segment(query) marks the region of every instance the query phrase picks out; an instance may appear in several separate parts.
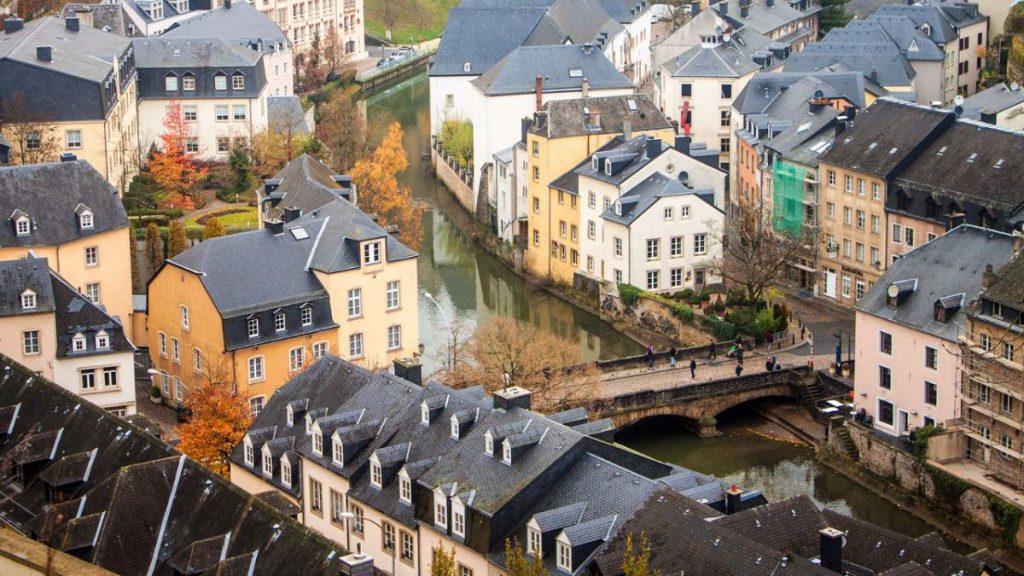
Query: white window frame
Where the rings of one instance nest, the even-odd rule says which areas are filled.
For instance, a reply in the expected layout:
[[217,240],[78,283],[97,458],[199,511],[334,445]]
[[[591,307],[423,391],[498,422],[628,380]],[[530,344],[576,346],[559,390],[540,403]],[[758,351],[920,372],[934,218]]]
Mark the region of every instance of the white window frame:
[[402,474],[399,481],[399,501],[406,504],[411,504],[412,489],[411,484],[411,479]]
[[376,462],[371,461],[370,466],[370,480],[371,484],[378,489],[382,487],[382,469],[380,464]]
[[357,318],[362,316],[361,293],[361,288],[353,288],[348,290],[347,297],[347,309],[349,318]]
[[312,349],[313,357],[314,361],[319,360],[325,356],[329,353],[329,341],[319,341],[314,343]]
[[87,350],[87,341],[85,336],[80,333],[76,333],[72,339],[72,352],[79,352]]
[[85,265],[88,267],[94,267],[98,265],[98,247],[96,246],[85,247]]
[[368,242],[363,245],[362,260],[363,265],[372,265],[379,264],[382,258],[381,251],[382,253],[381,241],[375,241],[373,242]]
[[331,444],[332,448],[332,462],[339,466],[344,466],[345,459],[344,456],[344,448],[343,443],[336,438],[332,438]]
[[556,543],[557,547],[557,564],[558,568],[571,573],[572,571],[572,556],[571,547],[567,544],[558,540]]
[[313,324],[313,312],[311,306],[307,306],[300,309],[300,317],[301,325],[305,327]]
[[319,456],[323,456],[323,435],[321,431],[317,429],[313,429],[311,436],[311,440],[312,448],[313,453]]
[[349,336],[349,355],[351,359],[363,358],[365,354],[364,343],[364,338],[362,333],[354,333]]
[[251,318],[247,320],[247,333],[249,338],[254,338],[259,336],[259,318]]
[[287,323],[286,314],[283,312],[278,312],[274,314],[274,326],[275,332],[284,332],[287,328]]
[[389,281],[386,286],[386,310],[397,310],[400,306],[400,281],[396,280],[392,281]]
[[244,460],[246,464],[251,467],[254,465],[254,448],[252,444],[250,439],[247,437],[244,442]]
[[106,331],[102,330],[96,334],[95,339],[95,346],[97,350],[105,350],[110,348],[110,337]]
[[36,293],[30,290],[25,290],[21,295],[21,306],[23,310],[34,310],[37,306],[37,300]]
[[31,223],[30,219],[22,217],[16,220],[16,235],[20,237],[21,236],[25,236],[31,234]]
[[438,492],[435,492],[434,521],[434,525],[447,531],[448,521],[448,505],[446,497]]
[[694,236],[694,255],[705,255],[707,252],[707,233],[695,233]]
[[190,315],[189,308],[185,305],[180,305],[180,316],[181,326],[183,330],[188,331],[190,330]]
[[387,332],[387,350],[392,351],[401,349],[402,343],[401,325],[393,325],[388,327]]
[[452,534],[461,538],[465,538],[465,506],[453,499],[451,507],[452,525]]
[[231,84],[232,90],[245,90],[245,77],[242,73],[237,73],[232,75],[231,80],[232,80]]
[[292,487],[292,473],[290,461],[285,457],[280,458],[281,470],[281,483],[287,487]]
[[295,372],[299,371],[304,367],[305,361],[305,349],[302,345],[298,347],[294,347],[289,350],[289,372]]
[[542,535],[540,531],[532,527],[528,527],[527,549],[527,553],[534,556],[542,556],[543,552]]
[[263,381],[265,379],[264,358],[261,354],[260,356],[254,356],[249,358],[247,362],[248,376],[248,381],[250,384]]

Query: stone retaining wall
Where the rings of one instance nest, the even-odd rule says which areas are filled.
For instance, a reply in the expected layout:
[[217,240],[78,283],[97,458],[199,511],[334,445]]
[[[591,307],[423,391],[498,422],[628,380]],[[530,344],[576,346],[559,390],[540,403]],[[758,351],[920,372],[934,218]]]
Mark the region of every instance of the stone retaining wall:
[[475,194],[466,180],[472,180],[463,173],[457,172],[445,157],[445,153],[438,150],[439,145],[432,145],[431,150],[431,160],[435,170],[435,174],[452,193],[464,209],[470,214],[474,214],[476,210]]

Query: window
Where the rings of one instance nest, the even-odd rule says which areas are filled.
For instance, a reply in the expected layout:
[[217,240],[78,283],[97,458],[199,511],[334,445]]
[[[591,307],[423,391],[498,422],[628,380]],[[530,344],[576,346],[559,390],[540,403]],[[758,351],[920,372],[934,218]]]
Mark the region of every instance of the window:
[[72,352],[78,352],[86,350],[86,339],[84,335],[80,333],[76,333],[72,339]]
[[648,260],[654,260],[659,258],[660,246],[660,239],[648,239],[646,242],[646,254]]
[[25,138],[26,142],[26,148],[30,150],[37,150],[41,148],[42,144],[42,134],[38,131],[32,131],[27,134]]
[[855,259],[859,262],[863,262],[864,258],[865,246],[861,243],[857,242],[855,246],[856,248],[855,255]]
[[229,118],[229,107],[226,105],[216,105],[215,108],[215,119],[218,121],[227,121]]
[[[532,171],[532,175],[535,182],[540,180],[539,167],[537,166],[533,166]],[[539,211],[539,199],[534,198],[535,211]]]
[[190,328],[190,316],[188,306],[180,305],[180,316],[181,326],[184,330],[188,331]]
[[925,366],[930,369],[937,370],[937,364],[938,360],[937,349],[932,347],[926,346],[925,349]]
[[313,349],[313,360],[319,360],[327,354],[329,350],[329,343],[326,341],[321,341],[313,344],[312,351]]
[[217,151],[220,153],[230,152],[230,139],[227,137],[217,137],[216,141]]
[[186,105],[182,107],[183,117],[186,122],[192,122],[197,121],[198,115],[197,106],[193,105]]
[[173,75],[167,75],[165,78],[165,91],[178,91],[178,78]]
[[98,265],[98,247],[87,247],[85,250],[85,262],[86,266],[90,267]]
[[870,263],[873,265],[878,265],[881,263],[879,249],[876,247],[871,247],[870,252]]
[[892,354],[892,335],[883,331],[879,331],[880,339],[880,351],[885,354],[890,355]]
[[857,180],[857,191],[858,195],[863,196],[865,195],[865,183],[863,179],[859,178]]
[[37,301],[36,294],[30,290],[27,290],[21,294],[21,307],[26,310],[35,309],[37,305]]
[[399,487],[400,489],[399,497],[401,502],[407,503],[411,503],[411,480],[403,475],[400,479]]
[[720,113],[720,127],[730,127],[731,112],[730,110],[721,110]]
[[835,204],[829,201],[826,206],[826,212],[827,218],[831,220],[835,218]]
[[570,573],[572,572],[571,549],[568,544],[558,541],[557,544],[557,567]]
[[87,370],[83,370],[79,372],[80,384],[81,389],[85,391],[95,389],[95,371],[91,369]]
[[887,367],[881,366],[879,368],[879,387],[886,389],[891,389],[892,377],[891,369]]
[[565,221],[560,221],[559,224],[559,229],[560,235],[562,238],[566,238],[567,226]]
[[411,534],[405,531],[400,531],[402,548],[401,555],[401,559],[405,561],[412,562],[414,559],[414,543]]
[[182,84],[183,90],[188,91],[195,91],[196,87],[195,78],[192,74],[187,74],[182,77]]
[[363,265],[377,264],[381,262],[381,243],[379,242],[370,242],[363,245]]
[[570,239],[575,243],[578,239],[578,227],[575,225],[570,225]]
[[232,77],[232,90],[245,90],[245,77],[241,74],[234,74]]
[[202,355],[200,350],[194,347],[193,352],[193,364],[194,372],[198,373],[202,373],[203,367],[202,359]]
[[865,229],[866,217],[864,211],[857,210],[856,215],[857,216],[856,223],[857,228],[861,230]]
[[849,175],[845,175],[845,190],[848,194],[853,192],[853,177]]
[[726,137],[722,137],[724,138],[720,138],[720,153],[726,153],[730,152],[731,147],[730,138]]
[[254,450],[252,445],[248,439],[244,442],[244,458],[246,465],[252,466],[254,462]]
[[[362,536],[365,532],[364,512],[361,507],[350,503],[350,511],[354,516],[351,521],[352,523],[352,531]],[[343,504],[344,500],[342,494],[338,493],[332,493],[332,500],[336,494],[335,513],[340,521],[340,515],[343,510]]]
[[682,286],[683,272],[682,268],[675,268],[670,270],[670,287],[674,288]]
[[925,393],[924,400],[925,404],[933,406],[937,406],[937,385],[931,382],[925,381]]
[[681,257],[683,254],[683,236],[678,236],[670,238],[670,257],[675,258]]
[[69,149],[80,149],[82,146],[82,134],[81,130],[68,130],[65,135],[66,139],[66,147]]
[[872,183],[872,197],[875,201],[880,199],[880,184],[878,183]]
[[311,477],[310,480],[310,507],[313,512],[319,515],[322,515],[322,483]]
[[274,322],[275,332],[281,332],[286,330],[286,316],[284,312],[279,312],[274,314]]
[[349,336],[349,352],[350,358],[361,358],[363,355],[363,335],[360,333],[356,333]]
[[176,338],[172,338],[172,361],[175,363],[180,364],[181,356],[180,351],[180,341]]
[[876,215],[871,215],[871,232],[875,234],[880,234],[880,217]]
[[465,519],[464,508],[461,510],[457,508],[453,502],[452,523],[452,531],[454,535],[461,537],[465,537]]
[[663,211],[663,215],[665,220],[672,220],[674,216],[674,211],[672,207],[666,207]]
[[247,333],[250,338],[259,336],[259,320],[256,318],[251,318],[247,320]]
[[459,569],[458,576],[473,576],[473,570],[459,562],[458,567]]
[[162,332],[158,332],[158,350],[160,356],[166,358],[167,356],[167,339],[166,334]]
[[350,318],[361,316],[361,288],[355,288],[348,290],[348,314]]
[[621,257],[623,253],[623,244],[621,238],[616,237],[613,241],[614,256]]
[[400,293],[399,291],[400,285],[399,281],[391,281],[387,283],[386,290],[386,308],[389,310],[393,310],[399,308],[400,304]]
[[848,207],[844,207],[844,224],[849,225],[853,225],[853,212],[852,208]]
[[234,105],[232,108],[232,116],[233,120],[238,121],[243,121],[247,119],[247,110],[245,105]]
[[855,283],[855,295],[858,300],[863,297],[866,290],[866,285],[864,281],[858,278]]
[[391,523],[384,521],[382,523],[382,546],[385,551],[389,551],[392,555],[394,553],[395,543],[395,528]]
[[1009,449],[1013,448],[1012,438],[1003,433],[999,434],[1000,439],[1000,443],[1002,447]]
[[443,495],[434,497],[437,498],[435,505],[434,521],[435,525],[445,528],[447,528],[447,502],[444,496]]
[[905,233],[905,244],[909,247],[915,246],[914,245],[915,240],[914,236],[915,232],[913,228],[905,227],[904,231]]
[[1013,362],[1015,358],[1015,348],[1014,344],[1007,342],[1003,342],[1003,350],[1002,354],[1004,359]]
[[100,301],[100,283],[86,283],[86,289],[85,294],[87,299],[94,304],[98,304]]
[[92,229],[94,224],[93,213],[89,211],[83,211],[79,217],[79,224],[81,229],[85,230]]
[[694,255],[705,255],[707,250],[706,233],[699,233],[694,235],[693,243],[694,247]]
[[722,99],[732,98],[732,84],[721,84],[721,90],[720,94]]
[[110,340],[108,334],[104,331],[100,331],[96,336],[95,342],[97,350],[102,350],[110,348]]
[[985,404],[990,404],[991,400],[991,387],[984,385],[979,385],[978,393],[978,397],[979,401]]
[[984,352],[989,352],[991,349],[991,337],[985,333],[980,334],[980,341],[981,347]]
[[255,396],[249,399],[249,403],[251,416],[254,418],[258,417],[262,410],[264,406],[264,402],[265,400],[264,396]]
[[301,370],[304,365],[304,355],[305,347],[297,347],[291,349],[289,352],[289,371],[294,372]]
[[264,380],[264,360],[262,356],[248,358],[248,379],[249,383],[258,382]]
[[902,244],[902,225],[893,223],[892,228],[892,234],[891,239],[893,243],[898,244]]
[[690,206],[688,205],[682,205],[684,206],[680,206],[680,218],[683,219],[689,218],[690,214]]
[[891,426],[893,425],[894,409],[892,403],[881,399],[878,402],[878,409],[877,420],[882,423]]
[[16,221],[16,236],[24,236],[30,234],[30,220],[26,218],[21,218]]
[[117,388],[119,384],[118,379],[118,367],[105,367],[102,369],[103,379],[103,384],[105,388]]
[[1000,411],[1005,414],[1009,415],[1013,415],[1013,410],[1014,400],[1012,396],[1005,393],[1000,393]]
[[[292,479],[291,466],[287,458],[288,457],[282,457],[280,461],[281,465],[281,482],[286,486],[291,487],[292,483]],[[260,397],[261,406],[260,407],[260,411],[262,408],[262,397]]]
[[651,270],[646,272],[646,282],[647,290],[655,290],[659,289],[660,272],[657,270]]
[[534,230],[533,233],[533,243],[535,246],[539,246],[540,242],[539,230]]
[[389,326],[387,330],[387,344],[388,350],[395,350],[400,349],[402,344],[401,339],[401,326],[397,325]]
[[681,97],[688,97],[692,96],[692,84],[686,83],[681,84]]
[[827,170],[827,182],[830,187],[835,187],[836,181],[836,172],[832,170]]
[[534,556],[543,556],[542,536],[540,531],[532,528],[528,528],[528,540],[527,553]]

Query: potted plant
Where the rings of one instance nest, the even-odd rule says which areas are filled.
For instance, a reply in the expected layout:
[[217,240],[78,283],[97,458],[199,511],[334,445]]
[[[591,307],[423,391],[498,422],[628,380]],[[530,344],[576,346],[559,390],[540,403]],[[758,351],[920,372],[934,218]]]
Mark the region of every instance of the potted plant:
[[156,385],[152,385],[150,392],[150,401],[155,404],[160,404],[162,400],[162,392],[160,387]]
[[829,369],[829,375],[834,376],[836,373],[836,365],[834,362],[830,364]]

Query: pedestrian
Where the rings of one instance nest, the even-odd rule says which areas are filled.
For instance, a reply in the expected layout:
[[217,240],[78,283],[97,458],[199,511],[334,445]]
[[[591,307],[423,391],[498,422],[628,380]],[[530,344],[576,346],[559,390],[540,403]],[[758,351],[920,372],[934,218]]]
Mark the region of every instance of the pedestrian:
[[767,350],[770,351],[772,347],[773,341],[773,335],[770,331],[766,333]]
[[737,364],[735,368],[735,373],[738,378],[741,374],[743,369],[742,364],[738,363]]
[[691,374],[691,379],[695,378],[695,373],[697,365],[696,361],[692,356],[689,365],[690,370]]
[[742,366],[743,362],[743,349],[742,344],[737,348],[736,353],[737,360],[739,365]]
[[709,351],[708,360],[716,360],[716,343],[714,339],[711,339],[709,345]]
[[670,348],[669,357],[670,363],[670,367],[675,368],[676,366],[676,359],[677,351],[674,345]]
[[778,369],[778,363],[777,359],[775,355],[773,355],[770,360],[771,365],[771,369],[769,370],[774,370]]
[[773,365],[771,359],[769,359],[765,361],[765,367],[766,371],[771,372],[773,369]]
[[649,369],[653,369],[654,361],[654,350],[653,345],[648,344],[646,352],[647,361]]

